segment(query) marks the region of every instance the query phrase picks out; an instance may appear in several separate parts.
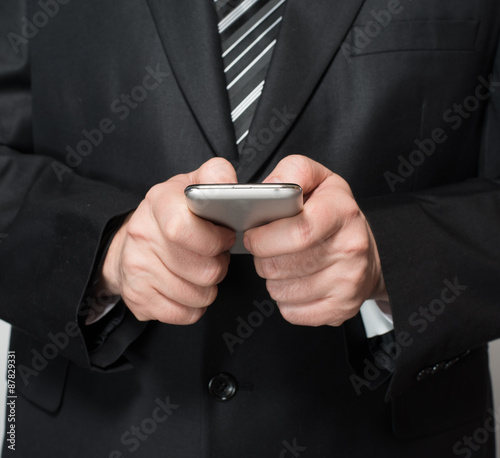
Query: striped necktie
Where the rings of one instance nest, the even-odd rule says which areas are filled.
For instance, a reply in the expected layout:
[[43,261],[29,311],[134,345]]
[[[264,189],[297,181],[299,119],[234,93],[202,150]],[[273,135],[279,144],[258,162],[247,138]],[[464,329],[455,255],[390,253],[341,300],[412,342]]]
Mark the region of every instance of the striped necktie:
[[224,68],[231,110],[231,116],[235,128],[238,150],[242,151],[244,141],[247,136],[256,106],[263,89],[266,75],[278,34],[279,26],[281,22],[285,0],[214,0],[219,20],[218,27],[222,42]]

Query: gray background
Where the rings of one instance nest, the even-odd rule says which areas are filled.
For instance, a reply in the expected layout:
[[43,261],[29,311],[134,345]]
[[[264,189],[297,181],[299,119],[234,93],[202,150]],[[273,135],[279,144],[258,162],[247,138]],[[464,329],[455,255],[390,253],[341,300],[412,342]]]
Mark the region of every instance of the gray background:
[[[2,447],[3,445],[3,433],[5,420],[4,416],[6,397],[6,364],[9,338],[10,334],[10,326],[0,320],[0,406],[0,437],[2,437]],[[492,376],[493,380],[495,401],[494,406],[495,410],[500,407],[500,340],[493,342],[490,346],[490,359]],[[500,429],[497,424],[497,444],[500,444]],[[500,418],[496,418],[499,423]],[[500,456],[500,455],[497,451],[497,456]]]

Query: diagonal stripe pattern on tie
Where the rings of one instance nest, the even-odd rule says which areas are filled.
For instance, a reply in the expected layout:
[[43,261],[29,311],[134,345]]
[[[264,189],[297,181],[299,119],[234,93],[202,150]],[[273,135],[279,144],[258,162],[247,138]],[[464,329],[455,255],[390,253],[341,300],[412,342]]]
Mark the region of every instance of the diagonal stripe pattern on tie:
[[222,42],[224,67],[231,110],[231,116],[235,129],[238,148],[240,153],[248,133],[258,100],[263,90],[267,71],[276,42],[286,0],[214,0],[219,20],[218,27]]

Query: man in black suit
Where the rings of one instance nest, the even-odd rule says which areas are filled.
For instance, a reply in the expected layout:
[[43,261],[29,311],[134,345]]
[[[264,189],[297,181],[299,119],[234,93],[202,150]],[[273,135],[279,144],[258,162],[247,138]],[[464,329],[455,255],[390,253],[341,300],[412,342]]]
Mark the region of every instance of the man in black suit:
[[[233,456],[400,457],[494,456],[493,415],[486,342],[500,336],[496,291],[500,272],[500,196],[498,146],[498,77],[491,74],[499,36],[499,5],[493,0],[481,1],[287,0],[262,94],[243,145],[238,147],[225,80],[215,7],[210,0],[64,1],[14,1],[1,5],[0,119],[1,317],[13,324],[11,348],[16,358],[15,425],[8,421],[4,456],[117,457],[132,456],[219,457]],[[247,232],[246,245],[253,256],[226,254],[235,239],[231,231],[194,217],[185,207],[183,188],[190,183],[264,181],[299,182],[307,196],[302,214]],[[380,347],[369,342],[358,311],[367,298],[389,302],[395,329]]]

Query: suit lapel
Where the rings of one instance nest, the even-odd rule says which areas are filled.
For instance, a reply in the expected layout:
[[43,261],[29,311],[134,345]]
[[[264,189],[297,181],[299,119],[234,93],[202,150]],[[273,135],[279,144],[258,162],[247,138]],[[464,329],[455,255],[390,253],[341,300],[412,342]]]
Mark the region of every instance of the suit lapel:
[[[269,159],[292,126],[294,122],[291,118],[296,119],[342,43],[364,0],[287,0],[284,18],[267,76],[264,90],[259,101],[240,162],[239,173],[239,181],[244,182],[249,181]],[[274,129],[277,119],[283,118],[284,122],[278,121],[280,129]]]
[[235,134],[230,115],[230,110],[222,61],[220,40],[217,28],[217,19],[213,0],[148,0],[161,40],[177,81],[200,126],[216,155],[235,161],[238,157]]

